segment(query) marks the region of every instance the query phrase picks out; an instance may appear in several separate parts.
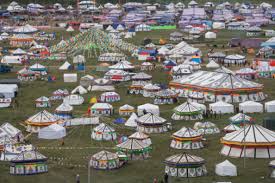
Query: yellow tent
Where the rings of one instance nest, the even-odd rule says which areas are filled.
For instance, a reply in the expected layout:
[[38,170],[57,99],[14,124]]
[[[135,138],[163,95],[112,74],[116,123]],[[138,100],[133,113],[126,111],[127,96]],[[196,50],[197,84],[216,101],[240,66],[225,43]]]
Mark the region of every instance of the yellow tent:
[[97,102],[97,98],[96,97],[92,97],[90,100],[90,104],[98,103]]

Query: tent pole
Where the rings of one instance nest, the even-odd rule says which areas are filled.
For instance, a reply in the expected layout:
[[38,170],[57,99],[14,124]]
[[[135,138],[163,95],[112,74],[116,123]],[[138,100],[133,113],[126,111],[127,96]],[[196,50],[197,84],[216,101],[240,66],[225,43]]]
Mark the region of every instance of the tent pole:
[[[246,165],[245,162],[246,152],[246,148],[245,144],[244,145],[244,149],[243,153],[244,151],[244,157],[243,166],[245,169]],[[243,117],[244,131],[244,143],[245,143],[246,143],[245,140],[245,122],[244,124],[245,119],[245,115],[243,112]]]
[[88,160],[88,183],[90,183],[90,162]]

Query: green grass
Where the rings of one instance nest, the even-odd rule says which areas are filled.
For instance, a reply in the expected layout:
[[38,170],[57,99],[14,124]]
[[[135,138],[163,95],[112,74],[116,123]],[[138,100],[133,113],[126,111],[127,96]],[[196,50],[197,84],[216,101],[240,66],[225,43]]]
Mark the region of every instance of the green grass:
[[[87,182],[87,168],[83,167],[76,167],[72,165],[86,166],[91,155],[101,150],[115,147],[115,142],[100,142],[92,141],[90,137],[92,126],[79,126],[66,129],[68,134],[65,139],[65,147],[74,147],[77,149],[57,149],[61,146],[61,142],[57,140],[40,140],[35,133],[30,138],[30,142],[38,148],[39,152],[49,157],[49,172],[45,174],[30,176],[10,176],[8,163],[0,162],[0,183],[26,183],[33,182],[46,183],[50,182],[55,183],[71,183],[75,181],[75,175],[80,174],[81,178],[81,182]],[[238,183],[273,183],[274,181],[269,178],[268,160],[262,159],[246,159],[246,168],[243,167],[243,160],[224,157],[219,154],[221,147],[219,140],[224,134],[207,136],[207,148],[192,151],[186,150],[188,153],[203,157],[206,161],[206,165],[209,172],[207,176],[198,178],[190,179],[189,182],[209,183],[215,181],[230,181]],[[169,149],[171,134],[184,126],[192,127],[195,121],[177,121],[173,123],[173,131],[167,133],[150,135],[153,143],[153,150],[150,159],[142,161],[131,161],[125,166],[120,169],[111,171],[98,171],[92,170],[92,182],[109,183],[152,183],[154,178],[163,179],[164,169],[163,160],[167,157],[176,153],[185,152]],[[66,88],[70,90],[77,86],[77,83],[71,84],[63,83],[63,73],[55,69],[62,64],[51,61],[46,61],[44,65],[51,66],[49,74],[57,77],[57,81],[50,83],[43,81],[37,81],[23,84],[16,99],[19,103],[18,108],[14,109],[10,108],[4,109],[0,109],[0,123],[9,122],[21,129],[27,134],[24,129],[20,124],[29,117],[41,110],[34,107],[34,100],[42,95],[49,96],[55,90],[59,88]],[[144,98],[140,96],[127,95],[126,90],[130,82],[118,84],[115,90],[120,94],[122,99],[120,102],[112,103],[116,111],[116,115],[109,118],[102,118],[101,121],[112,125],[117,131],[118,135],[129,135],[135,132],[123,126],[112,124],[113,120],[118,117],[117,113],[118,107],[126,103],[135,106],[149,102],[154,102],[149,98]],[[214,174],[214,165],[226,159],[228,159],[238,166],[239,177],[227,178],[219,177]],[[145,36],[152,38],[155,41],[161,38],[168,38],[170,31],[156,31],[148,33],[140,33],[131,41],[139,45]],[[83,105],[74,108],[74,116],[84,116],[89,106],[88,102],[91,97],[100,95],[100,92],[92,92],[84,95],[85,101]],[[274,79],[261,79],[256,81],[265,84],[265,93],[269,95],[268,100],[274,99],[275,93]],[[168,83],[168,75],[159,69],[148,74],[153,75],[153,82]],[[237,32],[223,31],[213,43],[225,44],[231,38],[233,34],[240,34]],[[170,121],[171,120],[172,110],[176,105],[160,105],[161,116]],[[207,119],[217,124],[220,129],[229,124],[228,119],[231,115],[225,115],[220,119]],[[251,116],[256,118],[257,123],[261,124],[263,117],[268,114],[255,114]],[[17,76],[14,71],[13,73],[1,74],[0,79]],[[98,76],[102,76],[102,73],[97,73],[93,68],[85,72]],[[205,52],[209,49],[205,44],[195,44]],[[90,58],[87,64],[89,66],[94,66],[97,60]],[[172,182],[187,182],[188,180],[174,177]],[[60,102],[56,102],[49,111],[53,112]],[[54,147],[54,149],[43,149],[40,147]],[[79,78],[85,74],[79,72],[78,74]],[[232,52],[239,50],[226,48]],[[186,99],[180,99],[181,104]],[[15,70],[20,69],[16,66]]]

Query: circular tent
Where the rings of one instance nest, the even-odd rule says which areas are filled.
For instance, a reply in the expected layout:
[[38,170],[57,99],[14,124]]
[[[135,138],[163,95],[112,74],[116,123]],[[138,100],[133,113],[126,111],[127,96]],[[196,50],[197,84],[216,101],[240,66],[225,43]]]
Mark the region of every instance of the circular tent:
[[142,116],[137,119],[136,118],[137,126],[137,131],[140,131],[146,133],[160,133],[167,132],[168,130],[167,123],[166,119],[163,118],[156,115],[157,114],[150,113],[148,113]]
[[275,156],[275,132],[267,129],[259,125],[254,124],[250,124],[245,126],[244,127],[244,128],[234,132],[226,134],[222,139],[221,137],[221,144],[223,144],[223,148],[222,148],[220,153],[225,156],[236,157],[240,158],[244,157],[249,158],[274,158]]
[[182,127],[178,132],[173,133],[172,138],[173,138],[171,142],[170,147],[176,149],[199,149],[204,147],[202,141],[202,135],[196,131],[191,128]]
[[152,143],[150,138],[147,134],[140,132],[136,132],[128,137],[130,138],[128,139],[135,139],[143,142],[143,143],[151,145]]
[[124,116],[129,116],[133,113],[135,112],[135,108],[134,107],[127,104],[124,105],[119,108],[119,115]]
[[171,118],[174,120],[196,120],[203,119],[202,115],[202,111],[201,107],[200,107],[196,104],[198,103],[186,102],[182,104],[181,105],[174,108],[174,112]]
[[216,53],[211,53],[208,55],[209,61],[209,62],[213,61],[217,63],[219,63],[223,62],[226,56],[224,53],[220,52],[214,52]]
[[66,103],[62,103],[62,104],[58,106],[55,110],[55,116],[60,119],[71,119],[72,117],[73,106],[70,105]]
[[236,166],[229,161],[227,160],[224,161],[218,164],[216,164],[215,169],[215,173],[220,176],[237,176],[237,166]]
[[241,78],[237,76],[231,71],[227,69],[222,68],[212,72],[208,71],[198,71],[184,78],[174,80],[169,83],[170,88],[180,93],[181,96],[187,97],[190,92],[200,92],[204,94],[204,97],[207,102],[213,102],[220,101],[232,103],[237,103],[249,100],[257,101],[261,101],[265,99],[265,96],[263,92],[263,85]]
[[219,129],[214,123],[210,122],[196,122],[194,125],[194,129],[198,132],[203,135],[207,135],[212,134],[220,133],[220,130]]
[[229,55],[225,57],[224,62],[224,63],[233,64],[240,64],[245,62],[246,60],[245,56],[240,55],[236,54],[234,55]]
[[65,122],[57,118],[52,114],[45,110],[42,111],[32,116],[25,121],[27,127],[26,131],[29,132],[38,133],[41,128],[46,127],[53,124],[59,124]]
[[107,141],[111,141],[116,140],[117,136],[117,135],[114,129],[111,127],[103,123],[100,124],[92,130],[91,137],[93,139],[99,141],[103,141],[101,140]]
[[223,130],[225,133],[229,133],[240,130],[240,127],[236,125],[232,124],[231,124],[227,125],[227,126],[223,128]]
[[154,84],[150,84],[152,83],[148,84],[143,87],[143,96],[146,97],[155,97],[155,94],[160,91],[161,91],[161,88],[158,86]]
[[124,142],[120,144],[117,145],[118,152],[119,151],[121,151],[126,154],[129,158],[129,159],[134,160],[138,160],[145,159],[149,158],[149,154],[152,148],[151,148],[149,144],[146,144],[139,140],[135,139],[129,139]]
[[201,103],[201,104],[205,103],[204,95],[202,93],[198,92],[192,92],[194,93],[189,93],[188,96],[188,101],[192,103],[193,102],[197,103]]
[[66,129],[64,127],[57,124],[52,124],[52,125],[45,127],[39,130],[38,134],[38,138],[41,139],[60,139],[66,136]]
[[252,119],[251,117],[247,115],[242,113],[239,113],[229,118],[230,122],[233,124],[237,125],[241,125],[241,126],[245,124],[246,123],[250,123]]
[[162,90],[156,93],[155,92],[154,104],[171,104],[176,103],[178,95],[179,94],[174,91],[170,89],[164,89],[166,90]]
[[109,152],[104,150],[97,153],[92,156],[90,162],[90,166],[94,168],[95,169],[106,170],[110,170],[118,168],[120,168],[120,163],[118,155],[115,153]]
[[179,154],[171,156],[167,158],[166,158],[164,162],[166,166],[165,168],[165,172],[169,175],[175,177],[184,177],[189,178],[203,176],[207,174],[207,171],[205,165],[205,161],[203,158],[192,155],[185,153],[181,154]]

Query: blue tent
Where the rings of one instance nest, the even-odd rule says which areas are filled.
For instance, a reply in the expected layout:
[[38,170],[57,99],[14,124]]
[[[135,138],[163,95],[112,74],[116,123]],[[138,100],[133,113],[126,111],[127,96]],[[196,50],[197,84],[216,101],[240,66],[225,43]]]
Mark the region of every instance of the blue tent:
[[118,118],[114,120],[114,123],[117,124],[124,124],[125,123],[125,119],[121,118]]

